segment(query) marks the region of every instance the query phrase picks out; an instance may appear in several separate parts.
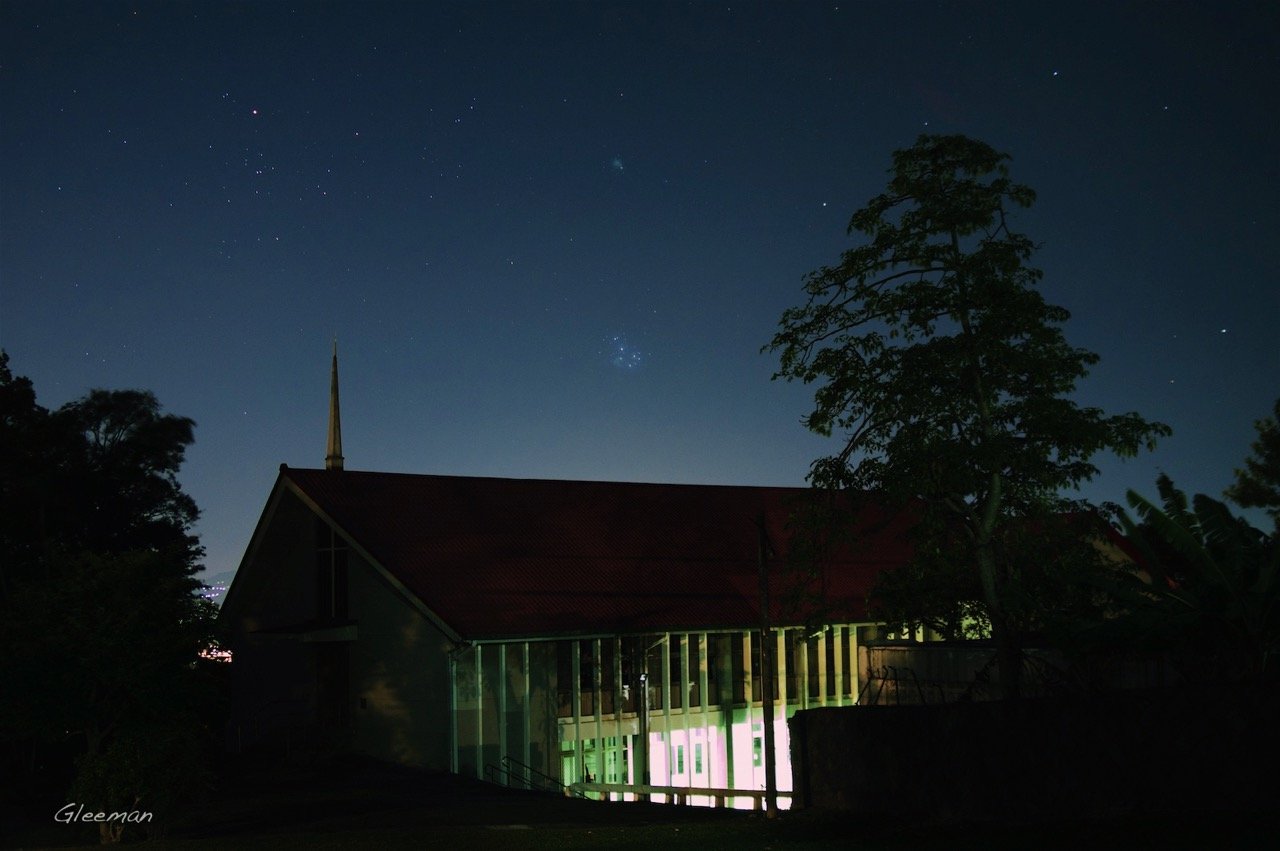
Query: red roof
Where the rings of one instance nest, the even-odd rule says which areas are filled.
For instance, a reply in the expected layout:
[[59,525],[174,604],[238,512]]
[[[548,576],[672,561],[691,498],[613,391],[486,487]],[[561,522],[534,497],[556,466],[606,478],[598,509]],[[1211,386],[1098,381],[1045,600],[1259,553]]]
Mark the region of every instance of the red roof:
[[[456,632],[469,639],[751,628],[759,625],[758,520],[763,514],[774,556],[770,562],[773,623],[801,623],[804,615],[777,602],[796,582],[785,568],[788,517],[809,489],[482,478],[283,468],[280,475],[319,507],[352,542],[365,551]],[[865,517],[858,547],[825,565],[820,578],[826,621],[866,621],[865,600],[877,574],[884,568],[905,562],[910,552],[902,522],[884,524],[881,517]]]

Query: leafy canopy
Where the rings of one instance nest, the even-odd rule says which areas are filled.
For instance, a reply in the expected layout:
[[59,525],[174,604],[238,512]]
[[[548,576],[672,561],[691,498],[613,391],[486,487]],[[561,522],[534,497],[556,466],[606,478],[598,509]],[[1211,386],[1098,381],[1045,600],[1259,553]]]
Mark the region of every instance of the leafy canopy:
[[1034,191],[1009,179],[1006,155],[965,136],[925,136],[910,148],[894,152],[888,187],[853,215],[847,231],[861,240],[835,263],[812,272],[805,281],[806,303],[783,312],[778,332],[764,349],[779,354],[780,366],[774,377],[816,384],[813,408],[803,421],[810,430],[842,440],[839,452],[814,461],[808,478],[814,485],[875,494],[894,503],[916,502],[924,508],[918,589],[925,600],[929,576],[951,564],[977,565],[985,613],[996,629],[1002,625],[1016,560],[1007,545],[1011,518],[1046,518],[1076,505],[1060,495],[1098,473],[1090,458],[1103,449],[1130,456],[1170,431],[1133,413],[1114,415],[1077,404],[1070,396],[1098,355],[1068,344],[1061,329],[1069,311],[1048,303],[1036,288],[1043,274],[1029,264],[1035,244],[1010,226],[1012,212],[1032,205]]
[[1035,247],[1028,237],[1009,229],[1009,210],[1031,205],[1035,192],[1008,179],[1006,155],[964,136],[922,136],[914,147],[894,153],[889,188],[852,216],[848,231],[865,236],[863,244],[844,253],[839,263],[810,273],[806,281],[807,303],[787,310],[768,349],[781,355],[777,378],[820,384],[805,425],[821,434],[843,433],[844,447],[837,455],[814,462],[812,482],[951,501],[956,509],[985,497],[999,474],[1005,502],[1026,506],[1088,479],[1098,472],[1088,458],[1103,448],[1131,455],[1169,430],[1132,414],[1109,417],[1066,398],[1098,356],[1067,344],[1060,326],[1070,317],[1064,308],[1048,304],[1035,288],[1043,273],[1027,264]]
[[1273,519],[1276,531],[1280,533],[1280,398],[1275,401],[1273,416],[1254,422],[1259,437],[1252,444],[1252,456],[1245,459],[1245,466],[1235,470],[1235,481],[1225,492],[1226,497],[1240,506],[1248,508],[1264,508]]
[[1119,518],[1127,537],[1140,550],[1145,577],[1121,571],[1107,577],[1111,584],[1106,589],[1117,605],[1118,615],[1092,627],[1085,636],[1108,646],[1139,647],[1173,653],[1171,658],[1188,680],[1219,682],[1225,679],[1275,677],[1280,643],[1280,543],[1232,514],[1224,504],[1200,493],[1190,500],[1163,474],[1158,480],[1159,505],[1130,490],[1127,498],[1139,521],[1121,513]]

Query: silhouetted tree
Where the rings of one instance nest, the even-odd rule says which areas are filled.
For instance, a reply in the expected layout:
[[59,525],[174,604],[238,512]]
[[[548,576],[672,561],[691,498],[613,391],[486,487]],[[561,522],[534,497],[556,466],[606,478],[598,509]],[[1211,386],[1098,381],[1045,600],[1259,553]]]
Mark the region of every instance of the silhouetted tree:
[[67,496],[63,481],[66,439],[45,409],[37,404],[34,389],[29,379],[11,374],[7,352],[0,351],[0,554],[0,602],[11,592],[14,583],[35,570],[52,537],[51,528],[64,514],[57,506]]
[[[170,796],[201,776],[200,764],[174,762],[173,755],[198,751],[200,703],[207,699],[197,655],[211,640],[214,610],[198,593],[199,546],[190,529],[198,512],[175,478],[193,434],[192,420],[162,413],[156,397],[146,392],[97,390],[51,413],[37,405],[30,380],[11,375],[7,355],[0,353],[0,496],[4,508],[0,526],[0,684],[0,732],[8,750],[53,751],[70,738],[79,754],[75,794],[97,811],[156,809]],[[129,767],[163,763],[169,768],[142,773]],[[171,757],[149,760],[149,741]]]
[[1253,456],[1246,458],[1244,469],[1235,469],[1235,481],[1225,492],[1226,497],[1242,507],[1264,508],[1274,521],[1276,533],[1280,534],[1280,398],[1274,404],[1274,415],[1254,422],[1259,437],[1252,444]]
[[845,252],[838,264],[812,272],[805,283],[806,303],[783,312],[779,330],[765,348],[781,355],[776,377],[819,384],[806,426],[821,435],[841,434],[842,449],[813,463],[808,479],[816,486],[872,493],[897,505],[916,499],[923,508],[915,570],[922,604],[942,572],[975,571],[979,607],[999,648],[1001,681],[1010,694],[1018,690],[1020,630],[1016,595],[1026,596],[1016,555],[1010,548],[1021,526],[1050,523],[1053,516],[1081,507],[1060,494],[1097,474],[1090,457],[1102,450],[1130,456],[1170,431],[1133,413],[1115,416],[1077,405],[1069,396],[1098,356],[1068,345],[1061,330],[1069,312],[1047,303],[1036,288],[1042,273],[1029,265],[1034,243],[1010,228],[1010,212],[1033,203],[1034,191],[1009,179],[1005,156],[982,142],[959,136],[921,136],[915,146],[894,153],[889,188],[852,216],[848,232],[863,235],[862,244]]
[[1107,578],[1115,616],[1088,626],[1086,636],[1095,643],[1115,648],[1138,648],[1166,652],[1188,680],[1217,685],[1232,679],[1275,678],[1280,645],[1280,543],[1231,513],[1223,503],[1199,493],[1190,500],[1164,474],[1158,478],[1159,505],[1130,490],[1127,497],[1139,520],[1120,514],[1120,521],[1129,540],[1140,550],[1143,573],[1115,572]]

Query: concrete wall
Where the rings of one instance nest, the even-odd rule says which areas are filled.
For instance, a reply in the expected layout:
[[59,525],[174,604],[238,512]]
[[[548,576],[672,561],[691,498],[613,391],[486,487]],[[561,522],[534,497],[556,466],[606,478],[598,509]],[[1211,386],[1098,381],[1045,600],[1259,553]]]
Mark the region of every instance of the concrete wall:
[[1177,812],[1199,809],[1255,809],[1273,805],[1272,773],[1280,755],[1280,689],[1239,687],[1212,691],[1154,690],[1060,699],[916,706],[864,706],[800,711],[791,721],[792,762],[797,789],[804,804],[869,817],[999,820],[1107,815],[1122,812]]

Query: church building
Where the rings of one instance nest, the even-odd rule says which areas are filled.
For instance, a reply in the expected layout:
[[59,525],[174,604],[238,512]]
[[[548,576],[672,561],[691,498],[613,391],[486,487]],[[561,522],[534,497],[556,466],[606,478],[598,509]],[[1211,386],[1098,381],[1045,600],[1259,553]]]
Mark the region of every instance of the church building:
[[858,700],[860,647],[868,632],[865,598],[878,572],[909,558],[904,524],[884,517],[860,517],[857,547],[819,564],[799,565],[788,547],[789,518],[810,494],[809,489],[462,477],[347,470],[342,456],[336,350],[333,359],[328,450],[324,469],[281,468],[220,614],[232,651],[233,710],[228,732],[231,747],[245,751],[264,746],[355,753],[522,787],[571,788],[599,797],[672,799],[712,805],[759,806],[771,761],[784,808],[792,785],[786,719],[800,708],[847,705]]

